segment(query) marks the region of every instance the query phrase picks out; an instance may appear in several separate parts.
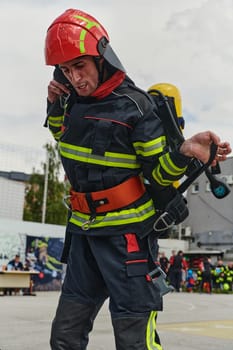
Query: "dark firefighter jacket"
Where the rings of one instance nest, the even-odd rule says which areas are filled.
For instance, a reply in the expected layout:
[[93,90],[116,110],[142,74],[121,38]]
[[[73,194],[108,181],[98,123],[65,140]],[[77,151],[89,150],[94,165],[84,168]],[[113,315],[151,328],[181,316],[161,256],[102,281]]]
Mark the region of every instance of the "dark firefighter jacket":
[[139,89],[127,78],[122,83],[105,97],[100,99],[91,97],[84,98],[76,97],[69,108],[69,101],[65,114],[57,102],[49,108],[48,125],[54,137],[59,143],[59,149],[64,169],[73,190],[86,193],[108,189],[122,183],[133,176],[138,175],[144,180],[148,180],[154,190],[158,192],[157,199],[153,202],[147,191],[136,201],[122,208],[104,213],[99,213],[90,225],[88,230],[83,231],[82,226],[90,220],[90,215],[79,211],[72,211],[68,225],[68,231],[75,233],[101,235],[116,235],[131,232],[136,233],[140,238],[151,232],[156,215],[156,203],[163,194],[163,190],[182,177],[188,163],[188,158],[175,151],[169,153],[163,127],[156,114],[155,107],[147,94]]

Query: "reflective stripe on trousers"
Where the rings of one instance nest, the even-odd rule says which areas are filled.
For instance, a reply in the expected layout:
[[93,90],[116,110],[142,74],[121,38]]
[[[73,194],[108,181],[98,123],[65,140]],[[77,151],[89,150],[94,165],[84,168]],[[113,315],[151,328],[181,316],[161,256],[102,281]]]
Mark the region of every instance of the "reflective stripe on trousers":
[[148,317],[130,317],[113,319],[112,322],[114,330],[115,339],[116,345],[116,350],[162,350],[159,337],[156,330],[156,326],[157,312],[153,310]]
[[[79,304],[73,299],[61,297],[59,303],[56,315],[52,327],[50,344],[52,350],[86,350],[87,348],[89,333],[92,329],[94,320],[102,304],[101,302],[98,306]],[[130,317],[116,318],[112,320],[116,346],[116,350],[162,350],[156,328],[157,311],[152,311],[148,317]]]

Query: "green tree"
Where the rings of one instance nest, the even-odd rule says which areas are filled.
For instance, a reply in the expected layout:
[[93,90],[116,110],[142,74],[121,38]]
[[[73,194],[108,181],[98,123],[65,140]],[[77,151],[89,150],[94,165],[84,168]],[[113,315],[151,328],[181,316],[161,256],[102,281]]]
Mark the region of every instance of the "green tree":
[[62,225],[66,224],[68,212],[63,203],[63,197],[68,191],[68,183],[61,180],[61,164],[56,143],[54,147],[51,143],[47,143],[44,147],[47,154],[47,158],[46,162],[42,163],[42,173],[34,169],[26,187],[25,203],[23,219],[26,221],[42,222],[44,192],[46,181],[46,175],[47,177],[47,186],[46,205],[45,218],[44,222],[46,223]]

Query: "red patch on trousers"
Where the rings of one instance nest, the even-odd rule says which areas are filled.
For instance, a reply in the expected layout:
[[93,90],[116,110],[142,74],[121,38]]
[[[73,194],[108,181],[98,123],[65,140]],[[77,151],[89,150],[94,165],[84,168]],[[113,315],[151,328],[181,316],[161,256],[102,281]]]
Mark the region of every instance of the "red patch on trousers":
[[136,235],[132,233],[127,233],[126,235],[125,233],[125,237],[127,242],[127,252],[129,253],[133,252],[137,252],[140,251],[140,250],[137,239]]

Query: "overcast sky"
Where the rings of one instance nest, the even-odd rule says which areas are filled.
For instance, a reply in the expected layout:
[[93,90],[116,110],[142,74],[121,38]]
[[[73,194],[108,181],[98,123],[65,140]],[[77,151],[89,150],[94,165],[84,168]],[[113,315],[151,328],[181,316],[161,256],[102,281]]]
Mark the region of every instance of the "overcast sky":
[[1,120],[0,137],[0,145],[15,145],[22,149],[26,147],[37,149],[42,149],[46,142],[52,141],[52,137],[47,129],[42,126],[45,118],[47,86],[52,74],[52,68],[44,65],[44,42],[47,28],[54,19],[68,8],[78,8],[87,11],[103,23],[109,34],[112,46],[119,56],[129,75],[140,88],[146,89],[155,83],[168,82],[177,85],[181,91],[183,103],[183,114],[186,121],[185,136],[190,136],[196,132],[211,129],[220,135],[223,140],[233,141],[233,28],[233,0],[227,0],[127,0],[0,0],[0,21],[1,93],[0,98],[1,102],[0,115]]

